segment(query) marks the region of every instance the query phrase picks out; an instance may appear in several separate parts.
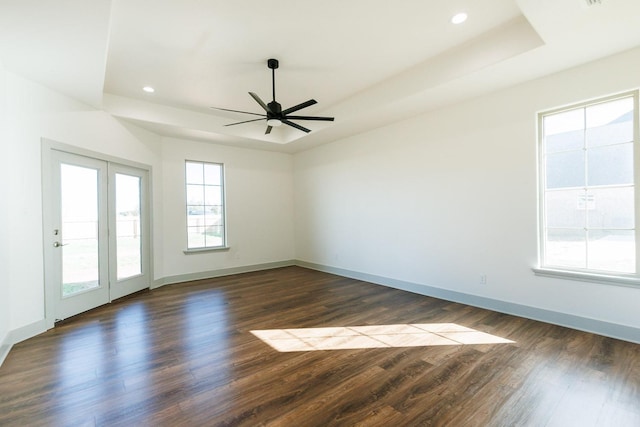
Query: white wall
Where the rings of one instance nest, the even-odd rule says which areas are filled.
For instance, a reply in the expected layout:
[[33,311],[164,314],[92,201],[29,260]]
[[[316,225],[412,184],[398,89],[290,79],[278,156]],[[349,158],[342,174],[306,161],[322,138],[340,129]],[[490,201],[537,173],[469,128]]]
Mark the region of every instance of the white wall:
[[[167,138],[163,144],[163,198],[171,203],[165,203],[163,213],[167,226],[164,231],[163,240],[164,277],[188,275],[192,273],[285,261],[294,259],[292,155],[224,146],[212,144]],[[225,163],[226,202],[228,242],[230,250],[185,255],[186,243],[184,168],[184,160],[192,160]]]
[[[640,48],[619,55],[386,127],[297,154],[294,159],[296,246],[297,259],[311,263],[533,307],[623,325],[640,328],[640,289],[537,277],[530,270],[537,264],[537,217],[536,115],[539,111],[640,86]],[[487,285],[479,284],[482,274],[487,275]]]
[[9,261],[10,251],[8,235],[9,229],[8,213],[10,209],[8,186],[1,184],[8,182],[9,178],[8,168],[9,166],[9,145],[5,133],[5,118],[7,114],[5,108],[6,99],[5,76],[5,70],[0,62],[0,199],[2,203],[0,210],[0,362],[2,361],[3,353],[3,345],[7,342],[10,326]]
[[[159,182],[161,177],[160,138],[152,134],[122,123],[104,112],[95,110],[62,95],[7,71],[6,76],[7,124],[7,142],[11,148],[8,171],[10,179],[0,181],[0,194],[5,193],[11,207],[8,211],[10,259],[10,267],[8,284],[10,295],[10,329],[15,330],[31,325],[44,319],[43,252],[41,173],[41,138],[46,138],[85,149],[153,166],[154,186]],[[160,213],[154,217],[154,232],[162,234],[162,217]],[[154,198],[154,212],[161,212],[161,198]],[[156,250],[155,264],[162,266],[161,250]]]

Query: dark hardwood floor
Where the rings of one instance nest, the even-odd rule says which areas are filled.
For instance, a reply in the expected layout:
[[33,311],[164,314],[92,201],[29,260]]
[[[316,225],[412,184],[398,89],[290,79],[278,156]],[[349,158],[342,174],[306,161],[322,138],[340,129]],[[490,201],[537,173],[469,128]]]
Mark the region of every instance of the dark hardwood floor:
[[[54,329],[14,346],[0,370],[0,426],[223,426],[354,426],[640,426],[640,345],[395,290],[298,267],[291,267],[169,286],[137,294],[62,322]],[[251,332],[261,330],[283,349],[294,350],[298,342],[321,350],[278,351]],[[486,344],[496,337],[512,341]],[[386,324],[380,328],[354,328]]]

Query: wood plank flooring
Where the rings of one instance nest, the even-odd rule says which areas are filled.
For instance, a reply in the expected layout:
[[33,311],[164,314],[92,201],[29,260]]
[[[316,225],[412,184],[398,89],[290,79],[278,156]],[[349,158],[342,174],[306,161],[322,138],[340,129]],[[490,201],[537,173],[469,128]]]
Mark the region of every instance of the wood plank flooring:
[[[292,267],[175,285],[142,292],[64,321],[52,330],[14,346],[0,370],[0,426],[488,426],[640,426],[640,345],[422,296],[298,267]],[[466,328],[514,341],[510,343],[351,348],[347,336],[307,339],[321,347],[330,342],[344,347],[338,350],[278,352],[250,331],[295,329],[317,333],[309,328],[338,328],[373,325],[426,325]],[[435,344],[444,344],[444,336],[455,337],[444,333],[434,334]],[[392,331],[376,340],[396,339]]]

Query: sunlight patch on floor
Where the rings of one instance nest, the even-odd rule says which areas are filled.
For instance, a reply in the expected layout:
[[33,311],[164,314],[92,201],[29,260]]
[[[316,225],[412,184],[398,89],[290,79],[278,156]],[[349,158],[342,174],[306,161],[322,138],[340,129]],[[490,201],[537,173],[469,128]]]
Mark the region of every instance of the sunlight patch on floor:
[[250,332],[276,350],[282,352],[379,348],[404,347],[417,347],[455,345],[494,344],[513,343],[513,341],[452,323],[433,323],[429,324],[404,324],[314,328],[257,330]]

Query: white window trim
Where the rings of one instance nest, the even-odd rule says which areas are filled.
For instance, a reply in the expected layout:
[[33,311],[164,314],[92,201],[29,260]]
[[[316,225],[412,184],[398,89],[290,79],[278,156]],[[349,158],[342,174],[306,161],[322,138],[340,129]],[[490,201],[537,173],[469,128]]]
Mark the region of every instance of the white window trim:
[[215,247],[211,247],[195,248],[182,250],[184,254],[196,254],[201,253],[212,252],[227,251],[231,249],[231,247],[229,246],[219,246]]
[[[640,287],[640,141],[640,115],[639,104],[640,92],[638,89],[617,94],[589,100],[563,107],[538,113],[537,118],[537,123],[538,193],[538,266],[531,269],[536,276],[546,277],[602,284],[635,287]],[[633,96],[634,102],[634,135],[633,139],[634,147],[634,174],[635,208],[636,273],[632,274],[601,271],[542,265],[542,261],[545,249],[544,244],[545,221],[544,188],[545,181],[543,139],[543,117],[552,114],[579,108],[598,103],[602,103],[629,96]]]
[[640,286],[640,278],[634,275],[613,275],[592,273],[591,271],[580,272],[573,270],[556,269],[539,267],[537,268],[532,268],[532,270],[536,276],[553,278],[571,280],[585,282],[632,287],[636,288]]

